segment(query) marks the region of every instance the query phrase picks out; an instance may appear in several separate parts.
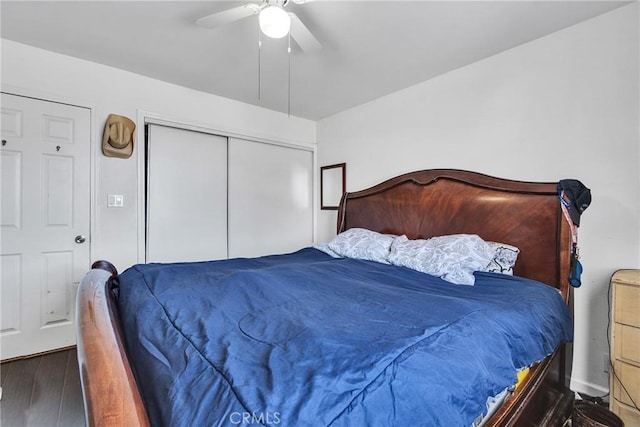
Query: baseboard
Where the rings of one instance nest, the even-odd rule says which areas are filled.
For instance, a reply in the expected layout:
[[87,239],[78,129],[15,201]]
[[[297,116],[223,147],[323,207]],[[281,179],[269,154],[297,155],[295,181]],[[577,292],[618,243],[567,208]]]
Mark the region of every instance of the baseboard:
[[589,396],[606,396],[609,392],[609,388],[594,384],[589,382],[585,382],[575,378],[571,378],[570,384],[570,388],[572,391],[585,394]]
[[43,356],[49,354],[65,351],[71,350],[75,350],[77,346],[73,345],[71,346],[63,347],[37,353],[20,356],[15,357],[6,359],[0,361],[0,364],[26,359]]

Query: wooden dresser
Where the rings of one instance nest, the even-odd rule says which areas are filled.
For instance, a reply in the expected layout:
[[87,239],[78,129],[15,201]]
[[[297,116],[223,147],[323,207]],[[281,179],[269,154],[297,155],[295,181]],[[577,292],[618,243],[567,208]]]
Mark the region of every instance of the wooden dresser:
[[611,278],[612,294],[612,309],[613,315],[611,331],[611,345],[610,354],[615,372],[610,372],[610,409],[624,421],[626,427],[640,427],[640,412],[634,406],[624,388],[626,389],[635,403],[640,406],[640,270],[619,270]]

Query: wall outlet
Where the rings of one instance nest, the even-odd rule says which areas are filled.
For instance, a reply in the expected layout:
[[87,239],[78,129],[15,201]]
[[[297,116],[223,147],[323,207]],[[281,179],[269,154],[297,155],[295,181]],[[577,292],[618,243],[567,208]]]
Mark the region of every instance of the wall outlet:
[[609,354],[604,354],[603,357],[603,372],[608,373],[609,373],[610,367],[610,358]]

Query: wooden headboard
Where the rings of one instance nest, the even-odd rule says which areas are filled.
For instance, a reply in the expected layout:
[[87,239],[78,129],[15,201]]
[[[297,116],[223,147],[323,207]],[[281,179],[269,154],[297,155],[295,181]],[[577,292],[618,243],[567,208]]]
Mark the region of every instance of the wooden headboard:
[[569,273],[571,242],[570,228],[562,213],[555,182],[545,183],[527,182],[497,178],[478,173],[452,169],[434,169],[408,173],[388,180],[368,189],[343,195],[338,212],[338,232],[358,227],[385,233],[400,235],[404,234],[412,239],[459,233],[476,234],[485,240],[510,244],[518,247],[520,252],[514,273],[557,287],[568,302],[569,287],[567,278]]

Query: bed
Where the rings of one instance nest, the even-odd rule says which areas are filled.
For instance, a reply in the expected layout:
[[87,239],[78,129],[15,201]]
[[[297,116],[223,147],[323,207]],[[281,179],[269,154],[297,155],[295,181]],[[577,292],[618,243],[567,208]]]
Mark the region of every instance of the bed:
[[[513,181],[462,170],[436,169],[404,174],[362,191],[344,194],[338,212],[337,233],[363,229],[413,240],[461,234],[516,246],[520,251],[512,276],[490,273],[475,273],[475,286],[455,285],[405,267],[359,259],[335,258],[313,248],[268,257],[182,264],[135,266],[119,275],[110,263],[98,260],[81,281],[77,302],[78,356],[88,425],[410,425],[562,426],[571,413],[573,397],[567,385],[570,363],[568,320],[544,316],[557,337],[544,345],[534,342],[533,360],[510,360],[494,382],[475,375],[501,365],[502,355],[539,330],[524,330],[516,341],[491,342],[485,352],[481,347],[500,329],[512,329],[530,322],[519,317],[524,311],[543,312],[543,306],[527,298],[539,289],[558,316],[567,316],[570,301],[569,272],[572,238],[558,199],[557,184]],[[436,368],[436,361],[447,361],[452,353],[460,353],[463,361]],[[483,409],[469,399],[487,382],[491,393],[477,397]],[[457,333],[453,335],[439,323],[442,317],[451,317]],[[484,311],[493,326],[482,325],[476,316]],[[482,299],[490,306],[479,309],[466,301]],[[204,285],[183,279],[189,276],[203,278]],[[164,318],[164,327],[147,321],[152,318]],[[216,294],[205,298],[203,289],[215,289]],[[379,326],[364,328],[362,318]],[[471,364],[479,353],[489,357]],[[516,371],[529,372],[517,382]],[[454,392],[440,387],[457,383]],[[283,287],[287,277],[293,278],[291,287]],[[214,377],[203,379],[203,371],[211,371]],[[190,349],[178,349],[184,340]]]

